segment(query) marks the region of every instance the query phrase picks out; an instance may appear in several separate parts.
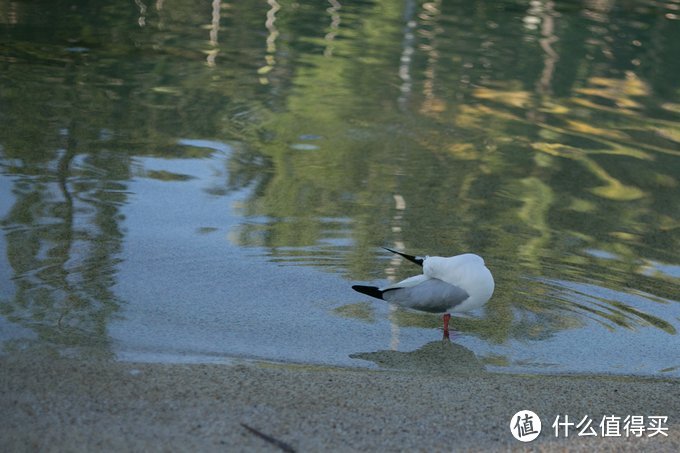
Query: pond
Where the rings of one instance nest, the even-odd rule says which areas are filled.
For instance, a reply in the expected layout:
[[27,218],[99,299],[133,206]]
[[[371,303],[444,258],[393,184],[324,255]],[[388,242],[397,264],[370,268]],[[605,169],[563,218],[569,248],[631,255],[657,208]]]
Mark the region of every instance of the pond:
[[[375,368],[426,369],[430,367],[537,373],[602,373],[680,377],[680,3],[638,0],[530,1],[235,1],[139,0],[131,1],[0,1],[0,254],[0,349],[2,353],[43,354],[149,362],[230,362],[243,359]],[[419,272],[415,266],[380,248],[389,247],[414,254],[448,256],[471,251],[484,257],[496,280],[496,293],[481,311],[452,318],[452,345],[441,343],[440,316],[395,309],[351,290],[352,283],[384,285]]]

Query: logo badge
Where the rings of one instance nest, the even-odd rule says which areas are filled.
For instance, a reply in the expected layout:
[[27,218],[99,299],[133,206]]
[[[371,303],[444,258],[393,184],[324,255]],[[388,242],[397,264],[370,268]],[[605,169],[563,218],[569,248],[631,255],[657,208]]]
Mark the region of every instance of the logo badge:
[[541,421],[539,416],[534,412],[527,410],[522,410],[513,415],[510,424],[510,429],[513,436],[518,440],[524,442],[530,442],[537,438],[541,431]]

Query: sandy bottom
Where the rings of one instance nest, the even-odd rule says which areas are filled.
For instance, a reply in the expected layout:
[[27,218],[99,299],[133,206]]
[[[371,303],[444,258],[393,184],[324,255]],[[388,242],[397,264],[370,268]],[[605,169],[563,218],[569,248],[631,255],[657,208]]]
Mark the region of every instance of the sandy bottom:
[[[249,363],[230,365],[184,365],[95,362],[29,356],[25,355],[0,357],[0,451],[183,451],[199,449],[203,451],[392,451],[504,450],[531,447],[538,450],[680,451],[680,381],[613,377],[530,376],[489,374],[476,369],[457,374],[434,372],[365,371],[281,364]],[[624,438],[605,438],[601,437],[599,423],[604,415],[668,416],[668,437]],[[513,414],[526,408],[542,417],[543,434],[527,445],[513,439],[508,426]],[[569,438],[556,438],[550,426],[559,414],[577,422],[588,414],[599,437],[579,437],[573,428]],[[244,427],[243,423],[272,438],[267,440]]]

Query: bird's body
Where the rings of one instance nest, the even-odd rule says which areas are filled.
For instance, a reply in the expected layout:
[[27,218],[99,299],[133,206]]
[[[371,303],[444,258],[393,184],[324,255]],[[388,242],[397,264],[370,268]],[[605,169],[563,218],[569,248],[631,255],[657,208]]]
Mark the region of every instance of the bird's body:
[[467,312],[483,306],[493,294],[495,284],[491,273],[480,256],[468,253],[451,257],[430,257],[420,258],[387,249],[402,256],[410,261],[422,266],[423,273],[406,279],[382,289],[370,286],[354,285],[354,290],[405,308],[434,313],[444,313],[444,334],[448,339],[448,321],[450,313]]

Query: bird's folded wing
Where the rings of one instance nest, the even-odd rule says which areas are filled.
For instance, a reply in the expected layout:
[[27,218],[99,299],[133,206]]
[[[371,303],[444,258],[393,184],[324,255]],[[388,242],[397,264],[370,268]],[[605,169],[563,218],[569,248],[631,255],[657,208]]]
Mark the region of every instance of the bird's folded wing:
[[384,289],[386,290],[396,288],[412,287],[422,283],[430,279],[431,278],[425,275],[421,274],[419,275],[413,276],[401,281],[391,285]]
[[[399,283],[409,283],[418,282],[412,285],[399,287],[396,286],[385,289],[383,293],[383,299],[389,302],[405,307],[428,312],[440,313],[450,309],[460,304],[470,296],[466,291],[459,287],[434,278],[428,278],[424,276],[416,276]],[[419,277],[425,277],[418,280],[414,280]]]

